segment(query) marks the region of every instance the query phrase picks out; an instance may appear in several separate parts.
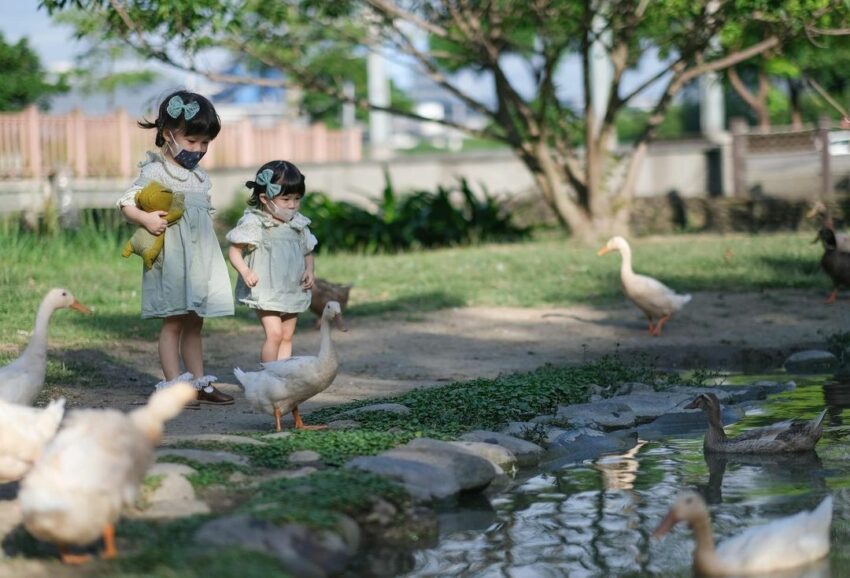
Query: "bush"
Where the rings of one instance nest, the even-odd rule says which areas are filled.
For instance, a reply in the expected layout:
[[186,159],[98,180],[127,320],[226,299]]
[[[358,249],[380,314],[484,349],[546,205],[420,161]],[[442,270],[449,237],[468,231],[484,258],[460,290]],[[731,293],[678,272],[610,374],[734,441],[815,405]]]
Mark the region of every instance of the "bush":
[[313,220],[311,227],[319,240],[321,249],[330,252],[342,250],[369,253],[392,252],[410,249],[463,245],[493,241],[501,242],[521,240],[528,236],[529,229],[515,225],[496,200],[485,192],[482,198],[477,198],[464,178],[454,188],[439,187],[436,192],[416,191],[400,199],[388,177],[387,182],[375,213],[351,203],[334,201],[321,193],[312,193],[304,198],[301,211]]

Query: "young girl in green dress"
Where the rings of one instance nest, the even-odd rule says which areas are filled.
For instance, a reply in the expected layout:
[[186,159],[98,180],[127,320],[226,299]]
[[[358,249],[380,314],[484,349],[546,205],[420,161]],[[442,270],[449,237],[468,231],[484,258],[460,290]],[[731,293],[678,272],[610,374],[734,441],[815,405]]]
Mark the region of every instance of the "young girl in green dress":
[[[185,91],[176,91],[164,99],[153,122],[138,122],[142,128],[155,129],[155,143],[159,152],[149,152],[140,165],[140,175],[117,203],[128,220],[145,228],[153,235],[165,235],[164,247],[150,270],[143,270],[142,291],[142,318],[159,318],[163,319],[159,337],[158,350],[164,378],[156,387],[165,387],[176,381],[192,381],[198,391],[198,402],[214,404],[233,404],[233,398],[210,385],[217,378],[204,374],[201,332],[205,318],[225,316],[234,314],[229,275],[213,226],[209,175],[196,166],[222,128],[213,104],[203,96]],[[175,193],[182,193],[186,201],[183,216],[168,227],[164,211],[145,212],[136,205],[136,193],[154,180]],[[180,373],[181,356],[187,373]]]
[[261,361],[265,362],[288,358],[292,351],[292,341],[298,313],[308,310],[311,300],[311,289],[314,284],[314,260],[312,252],[318,242],[309,229],[310,220],[298,212],[301,200],[305,193],[305,177],[292,163],[281,160],[265,163],[257,173],[254,181],[247,181],[246,186],[253,191],[247,208],[235,228],[226,235],[230,244],[229,259],[239,275],[236,290],[236,300],[256,311],[265,332],[265,339],[261,351]]

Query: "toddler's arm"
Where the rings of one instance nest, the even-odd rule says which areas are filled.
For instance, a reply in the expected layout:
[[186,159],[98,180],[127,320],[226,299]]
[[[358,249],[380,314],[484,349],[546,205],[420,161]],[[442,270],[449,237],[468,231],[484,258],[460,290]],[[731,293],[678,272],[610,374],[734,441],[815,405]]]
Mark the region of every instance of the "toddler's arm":
[[245,283],[249,287],[254,287],[257,283],[259,279],[255,273],[248,267],[243,258],[242,251],[245,245],[237,244],[231,244],[228,253],[229,258],[236,271],[239,273]]
[[304,256],[305,262],[305,271],[302,277],[302,289],[308,290],[312,288],[315,282],[314,267],[314,256],[312,252]]
[[157,236],[161,234],[165,231],[168,224],[164,217],[169,213],[166,211],[160,210],[149,212],[144,211],[133,205],[125,205],[121,207],[122,212],[127,220],[143,227],[152,234]]

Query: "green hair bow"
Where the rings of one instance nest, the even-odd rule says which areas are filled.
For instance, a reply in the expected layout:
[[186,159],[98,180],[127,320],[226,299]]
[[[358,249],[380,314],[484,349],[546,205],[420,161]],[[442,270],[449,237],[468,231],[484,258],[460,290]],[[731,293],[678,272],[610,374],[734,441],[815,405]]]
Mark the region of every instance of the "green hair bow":
[[183,100],[179,95],[175,95],[169,100],[166,111],[172,118],[177,119],[182,113],[186,121],[190,120],[199,112],[200,108],[199,102],[193,101],[185,104]]
[[271,182],[274,174],[271,169],[265,169],[259,173],[256,178],[256,183],[266,187],[266,193],[267,197],[272,198],[281,192],[281,184],[276,184]]

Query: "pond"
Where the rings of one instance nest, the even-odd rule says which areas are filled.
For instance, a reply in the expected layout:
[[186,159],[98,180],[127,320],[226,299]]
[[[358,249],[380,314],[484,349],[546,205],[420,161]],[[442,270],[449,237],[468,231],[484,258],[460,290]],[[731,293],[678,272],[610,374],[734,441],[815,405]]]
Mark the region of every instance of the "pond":
[[682,523],[661,541],[649,538],[679,490],[690,488],[699,491],[709,503],[717,542],[748,527],[816,506],[828,493],[835,497],[830,558],[787,576],[837,577],[850,575],[850,440],[850,384],[831,383],[824,377],[773,397],[748,411],[746,417],[730,428],[734,431],[794,417],[813,417],[828,404],[824,438],[819,442],[816,453],[785,456],[719,455],[706,460],[702,450],[702,431],[656,441],[640,441],[629,451],[563,467],[555,471],[537,473],[522,481],[508,493],[494,497],[490,504],[473,504],[445,516],[438,547],[417,551],[403,576],[413,578],[458,576],[523,578],[621,576],[691,576],[692,533]]

